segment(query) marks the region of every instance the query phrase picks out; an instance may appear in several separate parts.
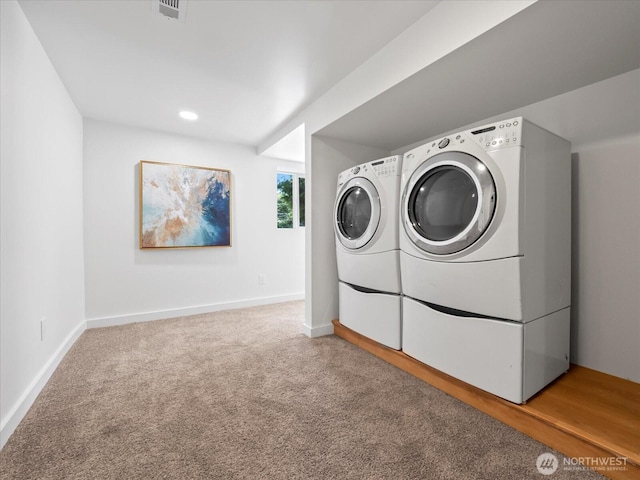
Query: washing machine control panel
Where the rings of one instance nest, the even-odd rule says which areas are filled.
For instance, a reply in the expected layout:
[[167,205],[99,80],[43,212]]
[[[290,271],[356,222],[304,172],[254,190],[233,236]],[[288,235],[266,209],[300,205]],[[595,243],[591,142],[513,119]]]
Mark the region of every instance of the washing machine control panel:
[[367,173],[368,169],[366,163],[365,165],[361,165],[353,167],[350,169],[342,172],[338,175],[338,179],[337,184],[339,188],[342,185],[352,178],[357,176],[361,176]]
[[350,179],[357,176],[365,176],[373,172],[378,177],[386,177],[399,176],[401,173],[401,156],[391,156],[353,167],[351,169],[341,172],[338,176],[338,187],[342,185]]
[[398,176],[400,173],[400,156],[392,156],[375,161],[368,164],[371,167],[378,177]]
[[444,138],[438,142],[438,148],[441,149],[445,148],[449,145],[450,141],[450,139],[448,138]]
[[518,117],[511,119],[498,122],[493,124],[470,130],[466,133],[478,144],[486,150],[492,150],[521,145],[522,123],[522,118]]

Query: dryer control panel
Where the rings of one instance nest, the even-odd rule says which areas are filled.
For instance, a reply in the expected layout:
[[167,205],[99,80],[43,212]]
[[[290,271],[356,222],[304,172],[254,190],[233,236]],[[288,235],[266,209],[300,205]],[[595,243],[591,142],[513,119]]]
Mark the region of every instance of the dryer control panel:
[[455,134],[436,140],[431,143],[427,154],[434,153],[444,149],[450,150],[460,148],[464,148],[465,141],[472,141],[479,145],[483,149],[488,151],[498,149],[522,145],[522,125],[523,121],[522,116],[476,128]]

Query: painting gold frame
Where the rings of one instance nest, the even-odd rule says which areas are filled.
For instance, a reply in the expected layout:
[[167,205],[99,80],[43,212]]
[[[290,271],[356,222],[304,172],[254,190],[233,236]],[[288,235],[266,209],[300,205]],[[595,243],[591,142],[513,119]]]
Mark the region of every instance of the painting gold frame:
[[139,161],[139,243],[141,249],[209,247],[231,246],[231,171],[225,169],[149,161]]

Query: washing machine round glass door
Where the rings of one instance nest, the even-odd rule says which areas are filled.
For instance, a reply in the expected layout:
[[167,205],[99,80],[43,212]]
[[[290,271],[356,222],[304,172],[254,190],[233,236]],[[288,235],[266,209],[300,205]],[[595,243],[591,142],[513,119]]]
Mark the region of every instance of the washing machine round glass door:
[[336,236],[346,248],[355,250],[364,247],[374,237],[380,221],[381,209],[379,194],[374,185],[364,177],[355,177],[346,182],[341,188],[338,193],[335,206],[334,215]]
[[487,229],[494,215],[496,200],[496,189],[492,176],[484,163],[472,155],[460,152],[446,152],[433,156],[418,167],[411,176],[403,193],[402,204],[403,209],[402,222],[407,234],[414,244],[426,252],[439,255],[444,255],[459,252],[469,247],[477,241]]

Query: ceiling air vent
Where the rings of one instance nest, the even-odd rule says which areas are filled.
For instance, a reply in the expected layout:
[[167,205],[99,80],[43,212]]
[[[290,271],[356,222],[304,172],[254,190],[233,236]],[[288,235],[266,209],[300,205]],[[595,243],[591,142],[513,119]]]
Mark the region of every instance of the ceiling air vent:
[[177,21],[184,23],[186,16],[186,12],[187,0],[151,0],[152,6],[152,13],[162,18]]

